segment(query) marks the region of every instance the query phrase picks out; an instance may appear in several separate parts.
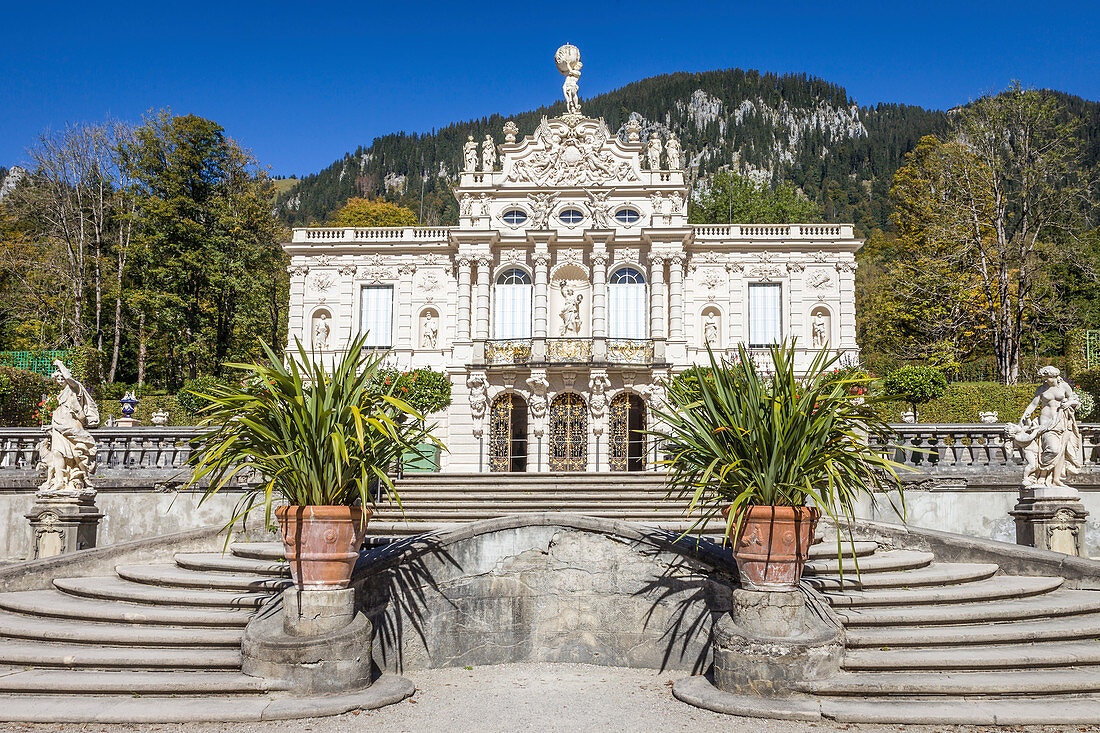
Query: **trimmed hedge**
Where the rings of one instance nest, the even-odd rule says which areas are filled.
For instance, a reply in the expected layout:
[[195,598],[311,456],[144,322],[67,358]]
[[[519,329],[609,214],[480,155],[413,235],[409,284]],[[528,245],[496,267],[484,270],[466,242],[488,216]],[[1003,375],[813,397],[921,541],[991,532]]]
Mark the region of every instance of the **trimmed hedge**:
[[[924,423],[980,423],[979,412],[998,411],[998,423],[1015,422],[1033,398],[1038,384],[1003,385],[998,382],[957,382],[949,384],[943,396],[919,406],[919,422]],[[890,401],[874,406],[875,412],[892,423],[900,422],[900,413],[911,408],[904,401]]]
[[50,379],[38,373],[19,369],[5,365],[0,365],[0,424],[4,427],[39,427],[38,412],[43,395],[57,392],[57,385]]
[[[141,426],[152,426],[151,413],[162,410],[167,410],[169,414],[168,426],[192,426],[197,424],[197,418],[181,407],[176,395],[168,394],[151,394],[143,395],[139,390],[137,394],[139,402],[135,410],[134,417]],[[108,416],[113,416],[116,420],[122,417],[121,404],[117,399],[97,401],[101,417],[101,424],[105,423]]]

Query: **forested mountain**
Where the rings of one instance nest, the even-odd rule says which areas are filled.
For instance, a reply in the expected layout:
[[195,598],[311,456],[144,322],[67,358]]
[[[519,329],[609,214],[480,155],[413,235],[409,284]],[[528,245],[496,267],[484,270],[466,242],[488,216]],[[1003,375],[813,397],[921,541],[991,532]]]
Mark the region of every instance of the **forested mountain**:
[[[854,221],[863,235],[876,228],[889,229],[891,177],[922,135],[946,133],[952,113],[899,104],[858,107],[841,86],[805,75],[780,75],[735,69],[700,73],[676,73],[649,78],[582,102],[585,114],[604,118],[612,130],[619,130],[632,115],[643,123],[644,133],[673,131],[681,137],[696,185],[705,185],[709,175],[723,167],[772,182],[788,181],[820,205],[828,221]],[[457,123],[427,134],[400,132],[376,138],[369,147],[361,146],[319,173],[308,176],[278,198],[279,215],[291,226],[323,222],[352,196],[382,196],[410,207],[425,225],[457,223],[457,206],[450,191],[460,164],[462,144],[471,133],[478,141],[488,133],[502,143],[501,126],[511,118],[522,134],[531,134],[542,116],[562,113],[563,102],[510,117],[495,116]],[[1082,116],[1088,162],[1100,161],[1100,104],[1056,92],[1070,114]]]

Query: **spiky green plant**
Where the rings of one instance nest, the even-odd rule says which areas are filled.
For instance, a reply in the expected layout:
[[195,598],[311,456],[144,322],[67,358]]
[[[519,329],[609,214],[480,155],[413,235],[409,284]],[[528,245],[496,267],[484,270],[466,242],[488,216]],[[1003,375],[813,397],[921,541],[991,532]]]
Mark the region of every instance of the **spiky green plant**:
[[195,440],[190,458],[193,471],[189,486],[208,481],[199,505],[220,492],[242,471],[255,471],[261,480],[246,492],[235,509],[227,530],[261,504],[265,509],[265,525],[270,525],[273,500],[280,499],[291,505],[368,505],[375,501],[376,487],[383,489],[400,507],[400,500],[389,474],[407,451],[416,451],[416,444],[428,442],[442,447],[416,410],[371,379],[388,354],[366,350],[364,334],[351,341],[344,356],[327,370],[319,354],[307,351],[300,342],[285,362],[263,343],[267,363],[226,365],[246,373],[240,386],[217,384],[200,396],[208,402],[200,413],[202,425],[215,428]]
[[721,361],[708,349],[712,379],[697,379],[688,389],[670,383],[666,404],[655,412],[665,428],[653,432],[663,443],[671,496],[690,497],[688,512],[699,516],[694,526],[699,527],[721,511],[723,505],[731,505],[725,528],[726,537],[738,533],[747,506],[761,505],[801,507],[810,502],[839,524],[843,518],[850,527],[859,497],[868,496],[872,503],[885,494],[899,515],[905,511],[897,471],[906,467],[887,458],[880,446],[890,446],[894,431],[869,408],[883,397],[857,398],[849,395],[849,388],[866,377],[830,381],[829,376],[837,358],[820,351],[803,374],[795,372],[795,343],[788,341],[770,348],[771,364],[768,371],[756,366],[742,345],[736,362]]

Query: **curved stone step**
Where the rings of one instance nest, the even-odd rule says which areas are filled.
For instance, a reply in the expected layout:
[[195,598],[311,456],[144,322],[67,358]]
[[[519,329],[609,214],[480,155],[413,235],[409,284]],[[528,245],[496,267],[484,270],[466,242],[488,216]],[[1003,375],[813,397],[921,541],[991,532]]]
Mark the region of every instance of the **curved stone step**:
[[[822,541],[812,545],[807,556],[812,561],[831,560],[835,561],[837,556],[837,546],[835,537],[825,537]],[[862,558],[874,554],[878,548],[878,543],[869,541],[857,541],[850,544],[846,539],[841,542],[841,551],[846,559],[854,556]]]
[[117,646],[163,646],[240,647],[242,632],[241,628],[209,627],[182,627],[93,622],[31,616],[2,612],[0,616],[0,637],[55,642]]
[[0,608],[17,613],[66,619],[141,624],[179,626],[243,628],[253,614],[253,610],[214,608],[155,606],[96,599],[76,596],[51,589],[0,593]]
[[[1041,581],[1062,581],[1054,578],[1028,578],[1029,590],[1039,589],[1038,593],[1030,592],[1021,597],[1000,599],[976,599],[980,602],[907,607],[890,607],[836,608],[835,612],[847,628],[868,627],[903,626],[964,625],[1015,621],[1070,616],[1100,612],[1100,591],[1062,589],[1044,590],[1049,584]],[[1001,580],[1021,581],[1021,577],[1001,576]]]
[[986,563],[934,563],[911,570],[872,572],[857,576],[854,572],[845,574],[842,581],[839,575],[821,575],[804,578],[804,582],[820,591],[844,589],[882,589],[948,586],[975,582],[993,577],[999,568],[996,564]]
[[26,694],[0,695],[0,721],[28,723],[118,723],[134,725],[164,723],[208,722],[214,723],[298,719],[336,715],[355,710],[368,710],[401,701],[414,693],[416,687],[409,679],[385,673],[365,690],[333,695],[308,697],[273,696],[265,694],[214,696],[114,696],[34,695]]
[[857,627],[846,628],[845,639],[848,648],[955,646],[971,644],[1006,644],[1081,639],[1100,640],[1100,614],[1088,614],[1083,616],[1060,617],[992,623],[986,622],[978,625]]
[[1093,668],[1079,669],[1066,669],[964,672],[873,672],[847,673],[828,679],[804,682],[799,686],[804,690],[818,695],[855,696],[975,696],[1069,694],[1083,694],[1100,692],[1100,669]]
[[168,648],[87,646],[67,644],[52,644],[17,641],[0,642],[0,664],[36,667],[74,667],[160,669],[240,669],[241,654],[239,649],[206,648],[190,649]]
[[993,699],[965,699],[938,697],[928,697],[921,699],[907,699],[891,697],[845,698],[826,698],[820,702],[820,713],[825,718],[844,723],[955,725],[959,724],[1009,726],[1052,725],[1095,725],[1100,722],[1100,696],[1035,698],[1022,696],[1013,698],[1000,697]]
[[238,573],[284,577],[289,575],[289,566],[284,561],[238,557],[231,554],[211,553],[178,553],[173,557],[177,565],[190,570],[216,572]]
[[123,671],[50,669],[30,669],[0,676],[0,694],[7,693],[37,694],[47,690],[52,694],[104,695],[109,694],[147,695],[154,694],[184,695],[207,694],[218,696],[247,693],[261,693],[283,689],[279,683],[235,672],[153,671]]
[[90,577],[86,578],[76,578],[54,579],[54,585],[63,592],[86,597],[155,605],[178,606],[200,606],[256,609],[271,597],[271,593],[237,592],[185,588],[170,588],[131,582],[115,577]]
[[1038,674],[1044,674],[1049,667],[1086,666],[1100,665],[1100,645],[1093,640],[1083,641],[1066,641],[983,646],[970,644],[954,647],[849,650],[844,656],[842,665],[846,670],[898,672],[902,671],[943,670],[1029,669]]
[[[934,553],[906,550],[891,550],[877,552],[854,561],[849,557],[842,563],[846,581],[849,576],[855,578],[858,569],[859,574],[910,570],[929,566],[934,560]],[[812,559],[805,564],[805,575],[825,575],[839,573],[842,564],[833,556],[829,559]],[[835,551],[835,545],[830,547]]]
[[267,542],[235,542],[230,544],[229,549],[233,556],[244,558],[274,561],[283,561],[285,549],[282,543],[277,541]]
[[1062,578],[1022,576],[998,576],[993,578],[955,585],[908,588],[894,588],[857,591],[822,591],[829,603],[838,608],[875,606],[906,606],[936,604],[969,603],[1007,598],[1017,598],[1045,593],[1058,588],[1063,582]]
[[275,591],[280,590],[290,584],[290,579],[267,576],[220,573],[191,570],[174,565],[120,565],[114,569],[120,578],[134,582],[149,585],[199,589],[207,589],[233,591]]

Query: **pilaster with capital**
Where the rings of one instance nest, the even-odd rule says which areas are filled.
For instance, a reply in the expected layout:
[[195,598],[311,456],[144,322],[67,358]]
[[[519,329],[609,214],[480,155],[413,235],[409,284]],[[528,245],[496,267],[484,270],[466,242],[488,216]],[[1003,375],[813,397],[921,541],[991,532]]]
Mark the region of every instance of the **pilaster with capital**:
[[606,251],[594,251],[591,256],[592,268],[592,337],[597,338],[607,337],[607,270],[608,256]]
[[857,264],[854,259],[839,262],[835,265],[838,272],[838,287],[840,299],[840,310],[839,349],[850,350],[858,348],[856,340],[855,289],[854,279]]
[[545,338],[547,334],[548,292],[548,272],[550,257],[548,251],[536,251],[534,255],[533,322],[533,334],[535,338]]
[[748,343],[748,335],[746,331],[746,326],[748,318],[747,307],[744,289],[743,270],[743,264],[736,262],[727,262],[725,266],[728,278],[728,288],[730,303],[727,320],[728,347],[735,348],[738,343]]
[[665,324],[665,286],[664,273],[665,257],[652,254],[649,258],[650,270],[650,339],[666,339]]
[[475,339],[487,339],[489,335],[489,284],[492,259],[486,256],[482,256],[477,261],[476,288],[476,322]]
[[457,323],[459,340],[470,341],[471,333],[471,258],[467,256],[460,256],[456,259],[458,267],[458,310]]
[[399,347],[412,348],[418,346],[415,342],[412,325],[413,311],[412,295],[413,291],[413,276],[416,270],[416,265],[409,263],[399,265],[398,270],[399,279],[398,284],[397,302],[395,306],[397,314],[397,339],[394,344]]
[[669,272],[669,315],[668,319],[669,339],[674,340],[679,340],[683,338],[683,286],[685,258],[683,254],[673,254],[669,260],[670,265]]

